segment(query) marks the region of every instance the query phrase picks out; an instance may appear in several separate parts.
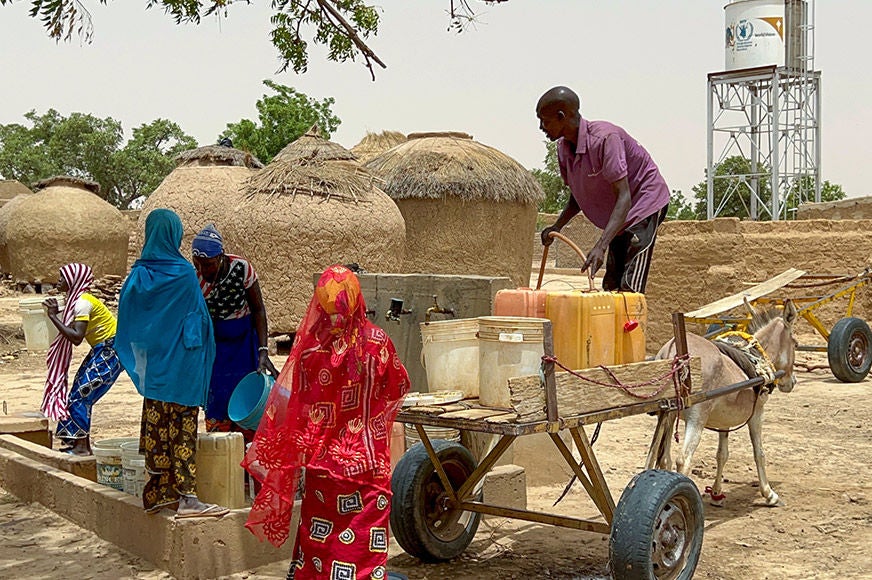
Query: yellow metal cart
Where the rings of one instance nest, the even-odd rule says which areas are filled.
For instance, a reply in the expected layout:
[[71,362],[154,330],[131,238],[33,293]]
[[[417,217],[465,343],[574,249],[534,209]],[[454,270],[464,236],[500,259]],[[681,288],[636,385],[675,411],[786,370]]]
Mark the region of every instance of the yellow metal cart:
[[[753,305],[782,305],[789,298],[795,304],[799,316],[806,320],[812,328],[826,340],[826,345],[798,345],[797,350],[828,353],[828,361],[834,376],[843,382],[860,382],[867,376],[872,366],[872,332],[865,321],[853,316],[857,291],[868,284],[872,278],[872,272],[869,268],[856,275],[823,275],[809,274],[802,270],[790,269],[764,282],[754,285],[739,293],[715,301],[685,315],[685,321],[707,325],[706,336],[713,337],[727,330],[746,330],[750,316],[724,316],[741,305],[746,301]],[[829,330],[815,313],[823,306],[840,299],[847,299],[845,314]],[[771,296],[779,291],[786,296]],[[825,293],[820,290],[832,289]]]

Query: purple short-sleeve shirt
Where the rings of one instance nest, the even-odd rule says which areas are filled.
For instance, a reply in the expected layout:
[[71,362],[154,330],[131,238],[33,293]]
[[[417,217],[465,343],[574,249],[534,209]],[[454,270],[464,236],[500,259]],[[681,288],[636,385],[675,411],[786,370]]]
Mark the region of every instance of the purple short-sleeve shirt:
[[558,139],[558,159],[561,175],[584,214],[597,227],[604,230],[615,207],[617,198],[611,185],[626,176],[631,194],[631,207],[622,230],[659,211],[668,204],[670,196],[668,187],[649,153],[622,128],[604,121],[588,121],[581,118],[575,151],[564,138]]

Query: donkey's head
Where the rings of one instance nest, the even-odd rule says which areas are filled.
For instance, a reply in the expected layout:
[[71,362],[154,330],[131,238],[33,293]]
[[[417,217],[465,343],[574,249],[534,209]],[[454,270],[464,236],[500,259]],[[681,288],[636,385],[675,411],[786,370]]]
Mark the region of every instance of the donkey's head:
[[784,371],[784,376],[775,382],[781,392],[789,392],[794,388],[796,380],[793,370],[797,342],[793,336],[793,327],[797,317],[797,311],[792,301],[786,300],[783,309],[773,308],[763,312],[756,311],[750,304],[745,303],[752,315],[748,328],[748,332],[754,335],[772,362],[776,370]]

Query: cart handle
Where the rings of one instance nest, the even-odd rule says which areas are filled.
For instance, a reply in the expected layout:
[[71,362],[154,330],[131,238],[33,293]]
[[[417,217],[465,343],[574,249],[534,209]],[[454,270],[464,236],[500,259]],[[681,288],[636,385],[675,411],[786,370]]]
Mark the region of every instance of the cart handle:
[[[586,261],[586,257],[582,250],[569,238],[559,232],[553,231],[548,234],[548,236],[553,239],[559,239],[568,245],[581,257],[582,262]],[[540,267],[536,290],[540,290],[542,283],[548,254],[550,245],[544,245],[543,250],[542,259]],[[590,291],[594,291],[594,275],[589,268],[588,275],[589,287]]]

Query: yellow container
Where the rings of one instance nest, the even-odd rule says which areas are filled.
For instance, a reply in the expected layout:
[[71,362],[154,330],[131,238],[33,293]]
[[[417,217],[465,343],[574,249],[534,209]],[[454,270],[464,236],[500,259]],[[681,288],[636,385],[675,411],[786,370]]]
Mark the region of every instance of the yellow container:
[[549,292],[546,298],[546,317],[552,321],[552,325],[555,355],[560,363],[566,367],[574,370],[614,364],[616,347],[615,332],[615,296],[609,292],[563,291],[565,292]]
[[646,338],[648,313],[645,295],[640,293],[626,292],[613,292],[615,303],[615,364],[622,364],[645,361],[646,353]]
[[213,503],[234,509],[246,506],[244,486],[244,471],[240,464],[244,454],[244,442],[242,433],[230,433],[212,432],[214,433],[199,433],[196,457],[197,481],[197,496],[202,502]]

